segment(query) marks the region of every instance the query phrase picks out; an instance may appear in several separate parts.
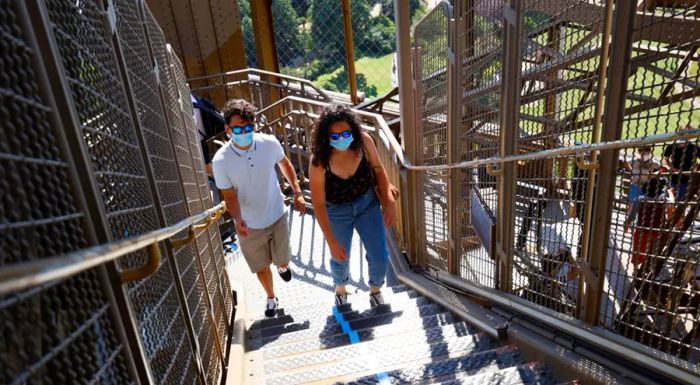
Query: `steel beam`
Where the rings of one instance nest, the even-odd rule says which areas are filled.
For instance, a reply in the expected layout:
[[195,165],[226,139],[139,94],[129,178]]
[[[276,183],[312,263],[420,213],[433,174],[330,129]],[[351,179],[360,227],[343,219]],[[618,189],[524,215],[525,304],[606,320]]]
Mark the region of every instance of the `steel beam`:
[[349,0],[342,0],[342,8],[344,31],[344,42],[345,44],[347,76],[349,81],[350,95],[353,105],[357,105],[359,103],[357,81],[355,68],[354,49],[352,28],[351,19],[352,18]]
[[[616,179],[619,150],[603,151],[599,159],[600,165],[598,187],[593,200],[588,201],[593,204],[590,243],[583,245],[590,250],[582,267],[585,274],[597,276],[597,281],[586,280],[585,299],[581,313],[585,321],[593,325],[597,325],[600,317],[600,307],[603,290],[613,207],[615,179]],[[606,142],[621,139],[623,118],[625,112],[625,94],[627,89],[636,6],[636,2],[629,0],[617,0],[615,6],[610,57],[602,130],[602,140]]]
[[[511,156],[518,153],[519,104],[521,67],[522,17],[523,1],[511,0],[504,4],[504,24],[505,28],[504,49],[503,79],[501,91],[501,113],[499,122],[501,133],[499,150],[501,157]],[[514,212],[513,208],[517,169],[517,163],[510,162],[502,165],[502,171],[499,181],[498,205],[497,209],[498,217],[496,240],[497,244],[496,251],[499,271],[498,286],[500,290],[508,292],[512,290]]]

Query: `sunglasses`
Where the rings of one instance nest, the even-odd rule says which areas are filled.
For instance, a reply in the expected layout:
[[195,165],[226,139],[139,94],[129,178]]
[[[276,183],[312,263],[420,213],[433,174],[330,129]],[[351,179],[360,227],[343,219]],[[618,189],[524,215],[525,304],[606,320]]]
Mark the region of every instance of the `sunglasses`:
[[352,132],[349,128],[349,130],[346,130],[340,133],[330,133],[330,139],[335,141],[336,140],[340,139],[341,135],[344,138],[350,138],[352,134]]
[[242,127],[240,126],[232,126],[231,129],[233,133],[233,134],[238,135],[245,133],[250,133],[254,131],[254,127],[252,124],[248,124]]

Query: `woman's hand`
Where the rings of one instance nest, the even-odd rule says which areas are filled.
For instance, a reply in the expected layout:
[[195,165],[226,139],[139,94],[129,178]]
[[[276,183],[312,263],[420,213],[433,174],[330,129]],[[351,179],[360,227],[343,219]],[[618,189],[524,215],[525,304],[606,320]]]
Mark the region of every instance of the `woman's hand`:
[[392,201],[391,202],[385,205],[383,205],[383,215],[384,223],[387,228],[392,226],[395,224],[396,218],[396,208],[395,204],[392,199]]
[[342,261],[347,259],[346,249],[342,246],[340,244],[337,240],[328,240],[327,242],[333,258],[337,260]]

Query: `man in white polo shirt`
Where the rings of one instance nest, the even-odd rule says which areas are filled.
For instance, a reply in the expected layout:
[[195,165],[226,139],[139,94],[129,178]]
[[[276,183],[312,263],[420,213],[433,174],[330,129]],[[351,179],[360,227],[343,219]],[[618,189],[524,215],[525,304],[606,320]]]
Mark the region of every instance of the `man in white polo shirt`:
[[285,155],[282,146],[274,136],[254,132],[254,116],[257,108],[246,100],[234,99],[227,102],[223,109],[226,132],[231,135],[231,140],[218,150],[212,160],[213,172],[217,188],[221,190],[229,212],[233,216],[241,248],[246,261],[252,272],[256,274],[267,294],[265,316],[274,317],[278,304],[274,291],[272,273],[269,264],[274,264],[284,281],[291,280],[289,237],[287,222],[287,215],[275,168],[277,164],[294,191],[294,205],[302,214],[305,210],[305,202],[298,183],[293,165]]

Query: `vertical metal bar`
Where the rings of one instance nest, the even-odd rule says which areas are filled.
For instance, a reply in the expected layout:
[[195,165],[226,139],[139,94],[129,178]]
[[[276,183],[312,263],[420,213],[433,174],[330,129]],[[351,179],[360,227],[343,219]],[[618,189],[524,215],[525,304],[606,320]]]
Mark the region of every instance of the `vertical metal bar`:
[[[255,38],[257,62],[259,68],[267,71],[279,73],[279,63],[277,54],[271,5],[272,0],[257,0],[250,2],[251,10],[251,16],[255,33]],[[268,86],[263,89],[267,97],[263,99],[263,103],[257,104],[260,107],[271,104],[280,99],[280,93],[278,88]],[[273,83],[277,83],[280,79],[267,75],[260,75],[261,80]],[[269,113],[270,122],[280,116],[279,109],[275,109]]]
[[[416,164],[418,151],[415,108],[414,77],[418,72],[412,72],[412,51],[410,38],[411,26],[409,3],[403,0],[394,0],[397,49],[397,61],[403,64],[398,66],[400,118],[402,141],[408,161]],[[408,253],[413,264],[418,263],[421,254],[418,239],[420,233],[418,225],[417,209],[421,196],[418,183],[420,174],[413,172],[407,172],[406,182],[408,195],[404,196],[403,205],[405,212],[406,224],[403,235],[408,247]]]
[[[505,28],[504,51],[504,58],[501,95],[500,136],[500,156],[504,157],[516,154],[518,150],[517,146],[518,132],[521,59],[522,19],[523,1],[509,0],[504,6],[504,22]],[[515,162],[504,163],[499,181],[498,198],[497,253],[499,276],[499,289],[507,292],[512,290],[513,251],[513,239],[514,217],[513,206],[517,171]]]
[[[458,163],[461,159],[461,130],[462,107],[461,98],[462,82],[461,65],[456,64],[461,62],[462,45],[459,41],[460,23],[460,2],[458,1],[453,9],[453,15],[448,24],[448,66],[447,71],[448,93],[447,120],[448,163]],[[454,168],[449,171],[447,198],[448,214],[448,272],[456,275],[459,271],[462,239],[460,221],[461,207],[463,203],[461,176],[463,170]]]
[[[23,2],[27,8],[22,8],[32,25],[40,57],[44,66],[47,80],[60,121],[67,144],[72,154],[73,164],[82,192],[83,202],[97,242],[106,244],[111,238],[105,210],[91,166],[91,161],[84,146],[80,122],[65,75],[65,71],[60,58],[46,8],[42,0],[28,0]],[[116,262],[108,262],[99,274],[109,280],[110,296],[115,306],[119,322],[115,323],[126,342],[124,346],[128,353],[128,362],[140,384],[155,384],[152,375],[127,293],[120,280]]]
[[342,0],[342,8],[344,28],[344,35],[346,58],[347,73],[349,81],[350,93],[352,103],[355,105],[359,103],[355,65],[354,52],[353,37],[351,19],[351,12],[349,2],[349,0]]
[[[585,302],[582,313],[586,322],[597,326],[600,316],[600,307],[605,276],[605,270],[613,208],[614,190],[619,150],[605,151],[600,154],[599,182],[592,201],[586,202],[593,205],[592,224],[589,244],[583,243],[591,251],[586,255],[587,259],[583,266],[586,282]],[[633,29],[636,12],[636,2],[629,0],[617,0],[615,5],[610,56],[607,75],[602,132],[602,141],[610,141],[621,138],[631,54]],[[597,280],[590,280],[595,276]]]
[[[168,225],[155,181],[156,180],[146,144],[146,140],[133,91],[131,81],[119,34],[115,31],[112,36],[112,40],[122,81],[131,117],[134,122],[134,128],[145,170],[148,187],[153,198],[153,203],[159,227],[164,227]],[[200,380],[204,384],[206,380],[202,366],[202,362],[197,345],[194,329],[185,293],[172,250],[166,246],[166,256],[174,279],[178,301],[180,305],[180,313],[183,317],[195,363]],[[108,7],[115,7],[111,0],[107,0]],[[180,179],[180,186],[183,180]]]
[[[606,10],[601,44],[602,48],[598,69],[598,74],[597,95],[594,116],[594,124],[592,128],[592,143],[596,143],[600,142],[601,131],[600,129],[605,97],[605,90],[607,67],[609,58],[610,36],[612,28],[613,10],[614,6],[612,0],[606,2]],[[584,221],[582,230],[581,261],[588,261],[591,250],[589,247],[591,232],[593,213],[593,201],[595,192],[596,180],[596,168],[594,167],[588,170],[588,181],[586,185],[586,193],[584,198],[585,206]],[[579,286],[577,295],[576,310],[576,316],[581,317],[583,306],[583,298],[586,285],[586,275],[582,274],[585,269],[579,269]],[[590,161],[595,164],[598,160],[598,156],[597,151],[591,151]],[[614,188],[614,182],[610,186]]]

